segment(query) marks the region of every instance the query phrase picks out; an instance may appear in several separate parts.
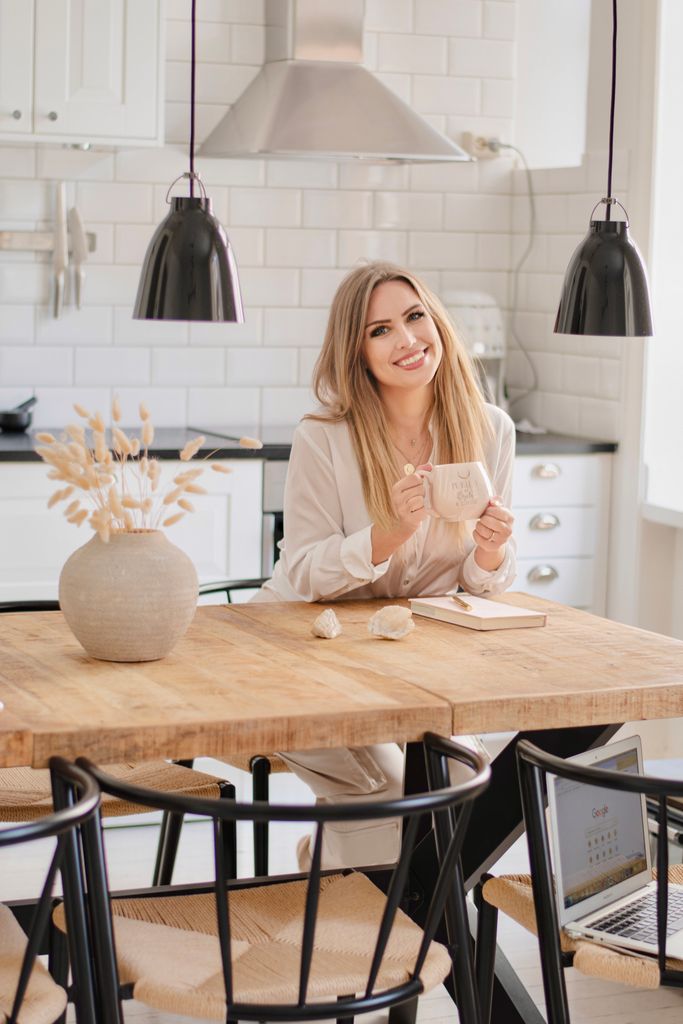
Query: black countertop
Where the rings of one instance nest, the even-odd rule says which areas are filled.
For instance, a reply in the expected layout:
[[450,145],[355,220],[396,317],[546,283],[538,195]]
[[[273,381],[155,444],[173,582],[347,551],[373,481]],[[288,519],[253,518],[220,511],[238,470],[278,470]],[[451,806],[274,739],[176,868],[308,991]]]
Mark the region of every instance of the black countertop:
[[[289,458],[293,426],[258,428],[253,426],[242,430],[231,427],[221,428],[213,427],[214,433],[194,428],[157,428],[150,452],[159,459],[175,459],[186,443],[203,433],[206,439],[200,450],[204,457],[228,459],[255,458],[284,462]],[[615,452],[617,443],[561,435],[553,433],[533,434],[517,432],[517,455],[582,454],[600,452]],[[40,460],[34,449],[36,443],[33,430],[26,433],[0,433],[0,461],[17,462]],[[241,435],[260,438],[264,443],[261,449],[242,448],[238,442]],[[56,436],[61,435],[61,429],[42,428]],[[137,433],[140,428],[134,428],[133,433]]]

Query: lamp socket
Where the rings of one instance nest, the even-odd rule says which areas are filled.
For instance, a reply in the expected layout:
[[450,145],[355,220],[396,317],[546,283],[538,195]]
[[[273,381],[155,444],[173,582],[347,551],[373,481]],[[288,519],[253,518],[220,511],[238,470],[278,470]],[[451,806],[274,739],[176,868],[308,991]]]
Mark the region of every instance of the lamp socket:
[[490,137],[468,132],[464,132],[461,137],[461,145],[471,156],[477,159],[492,159],[497,158],[500,154],[500,140],[495,137]]

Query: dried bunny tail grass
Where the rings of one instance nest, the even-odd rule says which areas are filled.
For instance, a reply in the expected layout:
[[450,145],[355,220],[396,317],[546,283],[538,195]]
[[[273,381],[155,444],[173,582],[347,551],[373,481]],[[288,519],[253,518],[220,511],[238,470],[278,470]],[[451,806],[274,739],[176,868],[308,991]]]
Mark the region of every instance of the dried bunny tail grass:
[[160,467],[157,459],[150,459],[148,466],[148,473],[151,483],[151,488],[154,493],[157,490],[160,478]]
[[79,424],[69,424],[66,428],[66,433],[74,442],[83,443],[85,439],[85,428]]
[[105,431],[93,430],[94,450],[95,460],[99,463],[104,463],[105,461],[108,450],[105,439],[104,432]]
[[123,519],[124,515],[124,511],[119,494],[115,486],[111,486],[108,492],[108,507],[113,516],[118,519]]
[[173,482],[179,485],[183,485],[198,478],[204,471],[202,467],[197,467],[178,474],[173,478]]
[[35,435],[36,440],[37,440],[43,444],[54,444],[56,441],[55,437],[50,433],[46,432],[40,432]]
[[48,508],[52,508],[54,505],[70,496],[74,491],[74,486],[68,486],[68,487],[55,491],[49,499],[47,505]]
[[179,498],[177,502],[178,506],[187,512],[195,512],[195,506],[187,499],[183,498]]
[[152,497],[146,497],[142,502],[140,507],[145,514],[151,513],[154,503]]
[[212,463],[210,467],[212,471],[223,474],[228,474],[232,473],[232,468],[223,465],[218,463]]
[[263,441],[248,436],[244,436],[239,439],[239,445],[244,448],[257,450],[263,448]]
[[120,403],[118,397],[115,396],[113,399],[111,408],[112,420],[116,423],[120,422],[121,418],[121,408]]
[[130,444],[131,442],[131,454],[134,458],[138,456],[141,448],[141,442],[139,438],[132,438]]
[[150,446],[154,439],[154,428],[150,420],[143,417],[142,442],[146,448]]
[[78,499],[73,501],[68,505],[64,511],[64,515],[68,517],[76,513],[80,508],[80,502]]
[[184,518],[185,512],[180,512],[172,515],[163,520],[162,525],[166,527],[173,525],[179,521]]
[[163,505],[169,505],[176,502],[183,494],[185,489],[190,489],[180,486],[174,489],[167,494],[163,499]]
[[141,402],[139,406],[139,413],[140,419],[144,422],[148,420],[150,416],[150,412],[147,406],[144,402]]
[[117,427],[112,427],[112,433],[115,443],[114,445],[115,449],[125,455],[132,455],[132,446],[131,441],[125,433],[124,431]]
[[133,531],[135,527],[134,520],[132,514],[128,510],[124,510],[123,517],[124,524],[127,531]]
[[134,498],[129,495],[125,495],[121,500],[121,504],[124,509],[140,509],[142,506],[142,502]]
[[67,445],[70,457],[81,466],[85,466],[88,462],[88,451],[81,442],[73,441]]
[[74,524],[79,528],[88,516],[88,512],[86,509],[82,509],[71,516],[67,517],[68,521]]
[[208,494],[207,490],[199,485],[192,483],[186,484],[185,491],[188,493],[203,495]]
[[189,461],[199,450],[205,442],[206,438],[203,436],[199,436],[199,437],[187,443],[179,454],[180,459],[183,461]]
[[149,460],[147,456],[142,456],[139,461],[139,467],[140,475],[144,477],[148,474],[149,464]]
[[74,403],[73,406],[74,411],[81,417],[85,419],[89,419],[91,415],[83,406],[78,403]]
[[100,413],[98,411],[94,416],[89,419],[88,424],[93,431],[98,432],[104,434],[106,427],[103,419]]

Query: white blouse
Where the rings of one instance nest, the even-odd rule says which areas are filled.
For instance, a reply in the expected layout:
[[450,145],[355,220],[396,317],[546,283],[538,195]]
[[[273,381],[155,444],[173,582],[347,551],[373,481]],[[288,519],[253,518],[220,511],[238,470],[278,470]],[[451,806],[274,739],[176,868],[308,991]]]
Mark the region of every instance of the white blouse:
[[[284,505],[285,538],[272,577],[255,596],[255,601],[294,600],[312,601],[337,599],[350,594],[355,598],[404,597],[444,593],[460,585],[469,592],[479,594],[503,592],[515,578],[515,543],[509,540],[502,565],[492,572],[481,569],[474,560],[474,543],[470,534],[476,522],[468,522],[468,534],[459,540],[441,519],[425,519],[415,533],[387,561],[372,565],[371,536],[372,522],[364,500],[360,470],[347,423],[304,419],[295,430],[285,488]],[[493,432],[485,445],[484,458],[494,490],[510,508],[515,442],[514,426],[509,416],[496,406],[486,405]],[[436,460],[434,450],[429,461]]]

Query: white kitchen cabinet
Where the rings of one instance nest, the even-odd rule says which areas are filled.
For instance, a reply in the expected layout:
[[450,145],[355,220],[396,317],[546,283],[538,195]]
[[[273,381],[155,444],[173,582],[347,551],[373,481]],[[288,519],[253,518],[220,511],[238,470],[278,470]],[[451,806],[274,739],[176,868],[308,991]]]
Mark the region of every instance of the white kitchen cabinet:
[[603,453],[565,455],[520,455],[515,460],[513,492],[514,531],[518,546],[518,567],[517,578],[512,588],[601,614],[605,612],[611,455]]
[[161,0],[0,0],[0,140],[121,144],[159,144],[163,143],[162,106],[163,23]]
[[[59,571],[69,555],[91,537],[92,531],[87,525],[77,528],[66,521],[57,508],[47,509],[46,502],[57,486],[47,475],[48,467],[42,462],[5,462],[0,465],[0,600],[53,599],[57,597]],[[232,470],[229,475],[211,472],[208,466],[199,481],[210,493],[192,498],[196,510],[166,532],[169,540],[185,551],[194,562],[201,583],[231,578],[254,578],[261,574],[262,459],[240,459],[236,460],[215,460]],[[165,459],[161,464],[161,487],[178,472],[188,468],[188,464]]]

